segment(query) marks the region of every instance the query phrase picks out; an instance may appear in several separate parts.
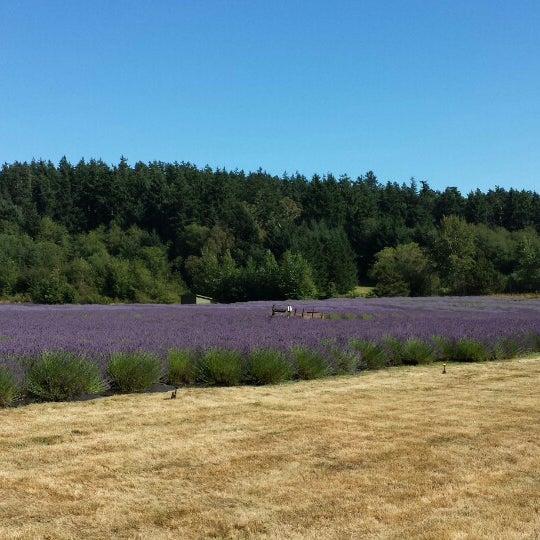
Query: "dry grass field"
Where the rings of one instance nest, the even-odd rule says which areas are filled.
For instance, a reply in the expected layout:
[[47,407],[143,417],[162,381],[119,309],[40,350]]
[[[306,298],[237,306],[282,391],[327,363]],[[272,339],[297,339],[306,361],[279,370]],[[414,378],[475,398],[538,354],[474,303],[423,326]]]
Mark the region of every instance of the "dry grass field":
[[0,539],[175,538],[350,539],[359,538],[483,539],[540,538],[540,361],[532,358],[507,362],[451,365],[443,376],[440,365],[393,369],[356,376],[287,384],[282,386],[179,390],[177,399],[171,400],[168,392],[128,395],[68,403],[35,404],[0,411]]

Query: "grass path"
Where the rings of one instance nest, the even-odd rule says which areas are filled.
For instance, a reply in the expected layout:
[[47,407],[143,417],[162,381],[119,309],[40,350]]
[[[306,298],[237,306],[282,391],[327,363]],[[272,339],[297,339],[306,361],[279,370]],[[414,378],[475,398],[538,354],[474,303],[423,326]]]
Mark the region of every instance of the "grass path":
[[539,358],[477,364],[451,364],[444,376],[439,365],[394,369],[355,376],[274,386],[179,390],[176,401],[161,393],[117,396],[82,402],[37,404],[0,411],[0,539],[173,538],[351,539],[359,538],[479,539],[540,538],[540,363]]

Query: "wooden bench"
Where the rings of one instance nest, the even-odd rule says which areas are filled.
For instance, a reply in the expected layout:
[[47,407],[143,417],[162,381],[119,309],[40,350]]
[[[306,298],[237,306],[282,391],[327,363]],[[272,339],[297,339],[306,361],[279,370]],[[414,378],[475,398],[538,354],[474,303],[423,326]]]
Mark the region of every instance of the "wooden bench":
[[274,317],[275,315],[282,316],[289,318],[292,316],[296,316],[296,309],[289,305],[283,305],[273,304],[272,307],[271,317]]
[[325,314],[321,313],[323,312],[317,311],[313,308],[305,308],[303,309],[302,310],[301,317],[304,318],[309,318],[313,319],[314,318],[318,318],[323,319]]
[[323,312],[318,311],[313,308],[304,308],[300,311],[290,305],[274,304],[272,308],[270,317],[279,316],[283,316],[288,318],[293,317],[297,317],[305,319],[314,319],[316,318],[321,319],[325,318]]

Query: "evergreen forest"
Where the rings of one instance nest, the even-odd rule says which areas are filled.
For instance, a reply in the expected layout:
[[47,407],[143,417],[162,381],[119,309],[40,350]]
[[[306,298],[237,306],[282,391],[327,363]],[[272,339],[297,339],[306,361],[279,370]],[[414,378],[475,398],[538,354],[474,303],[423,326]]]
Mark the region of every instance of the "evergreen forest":
[[454,186],[438,192],[422,181],[380,183],[372,171],[355,179],[330,174],[308,178],[298,173],[273,176],[261,170],[249,173],[197,167],[189,163],[139,162],[131,166],[123,156],[115,166],[93,159],[72,164],[64,157],[58,164],[42,160],[4,164],[0,172],[0,297],[5,300],[45,303],[177,302],[182,293],[190,291],[224,302],[297,298],[323,298],[350,294],[359,283],[374,285],[374,294],[383,296],[470,295],[505,293],[535,293],[540,291],[540,196],[535,192],[494,187],[485,193],[478,190],[463,195]]

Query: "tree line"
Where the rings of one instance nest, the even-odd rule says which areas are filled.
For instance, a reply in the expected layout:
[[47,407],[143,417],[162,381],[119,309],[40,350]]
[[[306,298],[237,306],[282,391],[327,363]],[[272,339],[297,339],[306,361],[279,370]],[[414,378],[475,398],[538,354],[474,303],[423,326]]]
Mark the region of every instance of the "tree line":
[[324,297],[346,294],[360,282],[373,284],[378,295],[483,294],[502,292],[535,292],[540,290],[540,196],[535,192],[497,187],[484,193],[478,190],[463,195],[453,186],[441,191],[431,189],[427,182],[381,183],[371,171],[355,179],[330,174],[308,178],[298,173],[273,176],[262,170],[248,173],[197,167],[189,163],[139,162],[131,166],[123,156],[115,166],[99,160],[82,160],[73,166],[65,157],[56,165],[44,160],[3,165],[0,174],[0,295],[4,298],[43,302],[174,301],[187,289],[224,301]]

